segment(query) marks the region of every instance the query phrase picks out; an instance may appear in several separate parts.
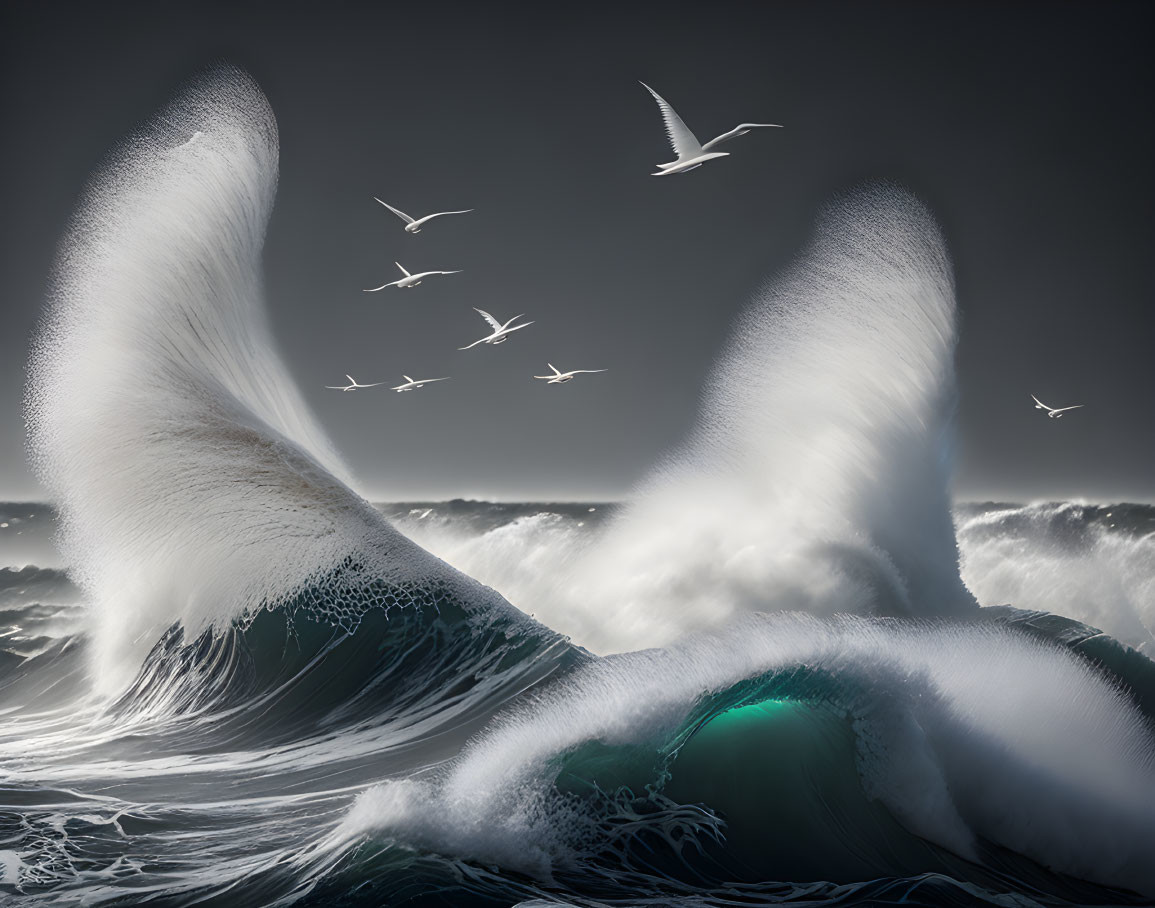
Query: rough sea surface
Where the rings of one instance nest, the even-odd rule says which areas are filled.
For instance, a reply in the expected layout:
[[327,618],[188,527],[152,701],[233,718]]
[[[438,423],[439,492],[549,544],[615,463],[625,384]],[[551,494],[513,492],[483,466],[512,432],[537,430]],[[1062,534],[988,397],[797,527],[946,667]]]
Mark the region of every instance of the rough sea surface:
[[[1040,612],[990,606],[964,622],[919,630],[846,618],[832,626],[794,615],[742,624],[740,634],[706,633],[664,650],[600,661],[559,638],[492,620],[478,626],[434,594],[426,614],[380,613],[349,633],[301,612],[267,611],[242,630],[188,642],[175,630],[153,649],[133,686],[114,702],[93,702],[85,672],[89,647],[80,593],[61,570],[31,566],[36,554],[51,558],[52,508],[0,505],[0,606],[0,891],[21,904],[451,905],[572,904],[1144,904],[1142,894],[1076,877],[1115,858],[1124,880],[1128,848],[1140,863],[1150,846],[1151,792],[1124,788],[1101,830],[1072,829],[1058,860],[1042,848],[1031,859],[962,829],[958,843],[919,823],[945,823],[940,804],[923,819],[901,815],[906,797],[929,798],[935,775],[921,758],[958,762],[948,790],[964,823],[992,787],[997,822],[1032,822],[1056,795],[1079,797],[1088,823],[1113,783],[1085,764],[1063,782],[1040,779],[1029,748],[1041,737],[1079,763],[1089,743],[1069,738],[1073,712],[1084,723],[1122,699],[1149,723],[1155,714],[1155,664],[1084,623]],[[1003,551],[1002,589],[1036,601],[1064,588],[1061,563],[1071,563],[1089,610],[1118,593],[1119,577],[1153,572],[1155,509],[1147,505],[963,505],[956,510],[965,565]],[[450,558],[494,546],[506,554],[513,533],[530,545],[568,548],[597,536],[622,506],[613,504],[501,504],[457,501],[379,505],[398,526]],[[1004,683],[1093,688],[1097,698],[1056,705],[1040,690],[1024,718],[996,700]],[[975,731],[989,724],[967,708],[1054,726],[1015,733],[994,748]],[[952,746],[926,755],[907,724],[914,721]],[[1142,746],[1150,731],[1137,722],[1114,746]],[[1142,886],[1144,868],[1136,862],[1129,877]]]
[[61,247],[43,322],[31,350],[26,410],[32,462],[54,505],[0,505],[0,722],[0,902],[32,906],[733,905],[779,904],[1030,905],[1150,904],[1155,895],[1155,512],[1144,504],[951,504],[956,318],[951,262],[931,211],[902,188],[871,184],[832,202],[793,265],[755,294],[705,384],[699,422],[624,504],[370,504],[299,394],[275,347],[263,292],[261,252],[278,176],[277,123],[262,92],[242,71],[220,66],[195,80],[109,156],[87,187]]

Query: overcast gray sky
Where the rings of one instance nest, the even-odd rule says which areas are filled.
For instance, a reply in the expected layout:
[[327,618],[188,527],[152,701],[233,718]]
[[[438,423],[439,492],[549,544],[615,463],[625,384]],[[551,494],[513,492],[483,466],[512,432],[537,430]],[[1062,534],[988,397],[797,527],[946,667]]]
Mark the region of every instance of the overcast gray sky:
[[[265,257],[269,304],[283,352],[314,407],[372,497],[620,497],[692,424],[700,386],[736,315],[762,280],[796,256],[819,208],[834,193],[866,178],[895,178],[929,201],[943,223],[957,268],[962,324],[957,492],[962,497],[1070,497],[1155,499],[1155,268],[1155,193],[1150,34],[1142,4],[751,3],[667,4],[7,3],[0,12],[1,181],[0,499],[42,496],[25,464],[20,410],[24,364],[57,241],[85,178],[111,146],[159,107],[183,79],[214,59],[241,64],[263,85],[281,125],[281,183]],[[704,140],[747,118],[786,124],[735,141],[731,156],[680,178],[651,179],[653,164],[670,159],[656,108],[638,79],[660,91]],[[451,374],[455,380],[408,395],[324,392],[348,371],[364,382]],[[522,311],[538,323],[501,347],[456,351],[486,330],[473,305],[504,319]],[[478,209],[409,237],[373,194],[415,214],[450,208]],[[465,269],[410,291],[367,295],[360,290],[393,279],[395,258],[412,270]],[[528,380],[548,359],[562,368],[607,368],[613,371],[557,388]],[[1049,402],[1087,404],[1069,419],[1047,420],[1030,408],[1030,391]]]

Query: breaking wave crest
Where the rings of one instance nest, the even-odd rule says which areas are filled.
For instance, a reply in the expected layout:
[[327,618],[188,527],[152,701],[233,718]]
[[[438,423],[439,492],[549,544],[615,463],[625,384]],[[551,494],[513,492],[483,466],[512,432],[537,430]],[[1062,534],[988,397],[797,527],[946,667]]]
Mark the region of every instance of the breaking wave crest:
[[[196,80],[112,157],[88,191],[62,251],[49,312],[32,357],[28,409],[35,466],[60,503],[64,555],[85,600],[79,608],[59,576],[31,571],[5,577],[5,606],[25,637],[0,646],[1,891],[46,906],[89,901],[350,906],[423,898],[423,904],[737,904],[764,901],[907,903],[918,888],[959,904],[1124,904],[1155,895],[1155,788],[1152,663],[1077,623],[1010,609],[980,609],[962,583],[947,496],[953,387],[954,307],[949,261],[926,207],[894,187],[868,187],[833,206],[798,264],[756,297],[708,386],[698,428],[603,533],[583,535],[539,515],[454,545],[457,556],[550,626],[601,652],[662,647],[595,658],[408,540],[351,489],[349,475],[300,400],[272,344],[261,292],[260,253],[278,171],[275,121],[261,93],[244,73],[221,67]],[[970,587],[988,602],[987,569],[967,556]]]
[[[715,634],[701,634],[667,649],[625,654],[583,666],[536,700],[509,710],[432,781],[394,781],[363,795],[340,835],[375,829],[414,844],[543,876],[578,866],[607,844],[606,827],[628,821],[651,832],[675,816],[685,825],[728,831],[727,846],[743,859],[729,862],[703,843],[698,873],[726,878],[787,879],[808,863],[825,879],[847,881],[869,873],[962,872],[958,858],[1007,864],[989,846],[1012,850],[1054,870],[1155,892],[1155,770],[1148,724],[1116,687],[1068,651],[992,625],[902,625],[847,617],[824,621],[798,614],[744,619]],[[829,764],[823,746],[844,746],[846,760]],[[690,804],[724,805],[726,822]],[[742,727],[743,709],[760,708],[753,727]],[[789,817],[798,825],[785,834],[772,831]],[[858,771],[862,788],[841,788]],[[886,806],[891,816],[872,811],[871,800]],[[945,849],[929,853],[919,839]]]
[[[687,632],[716,625],[744,612],[770,610],[922,616],[965,614],[976,604],[960,579],[949,492],[954,386],[955,306],[951,268],[938,226],[925,206],[900,188],[878,184],[849,194],[820,217],[812,242],[794,266],[755,295],[705,388],[698,426],[686,442],[660,465],[602,535],[573,534],[564,545],[544,545],[541,540],[557,530],[536,517],[493,531],[485,541],[440,538],[447,556],[572,638],[599,653],[665,644]],[[417,530],[435,546],[437,535]]]
[[1095,505],[1069,502],[1022,505],[962,507],[958,517],[958,533],[963,551],[962,576],[982,605],[1014,604],[1019,607],[1059,613],[1097,627],[1150,656],[1155,654],[1155,517],[1149,507],[1133,505]]
[[165,109],[115,151],[88,189],[60,253],[49,311],[31,358],[27,409],[34,465],[60,506],[65,561],[91,601],[96,676],[109,691],[125,684],[161,633],[180,622],[192,636],[286,601],[308,587],[339,621],[356,624],[356,610],[344,612],[340,591],[379,581],[414,590],[433,579],[467,588],[462,602],[486,600],[483,590],[411,544],[350,488],[348,473],[301,398],[273,345],[263,298],[260,256],[277,180],[277,131],[273,114],[259,88],[241,71],[221,67],[195,80]]

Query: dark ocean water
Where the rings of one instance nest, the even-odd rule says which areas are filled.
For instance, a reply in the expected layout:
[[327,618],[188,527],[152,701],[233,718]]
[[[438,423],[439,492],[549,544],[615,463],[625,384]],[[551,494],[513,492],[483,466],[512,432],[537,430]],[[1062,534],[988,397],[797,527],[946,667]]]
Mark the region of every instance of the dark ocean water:
[[[706,631],[665,649],[600,659],[540,626],[494,616],[478,621],[449,588],[413,591],[400,609],[388,584],[347,594],[374,600],[355,628],[340,628],[303,598],[266,611],[232,631],[188,640],[175,628],[153,648],[135,682],[113,701],[93,699],[87,677],[90,640],[78,592],[59,569],[12,566],[0,573],[0,893],[20,904],[420,905],[605,904],[1143,904],[1142,895],[1065,874],[1062,867],[978,837],[965,857],[887,807],[886,764],[911,774],[911,741],[890,713],[897,709],[949,741],[960,707],[927,713],[923,701],[950,682],[929,682],[909,665],[887,665],[915,639],[900,626],[849,618],[831,628],[800,616],[764,616],[730,631]],[[943,636],[973,652],[976,672],[984,671],[983,645],[1022,660],[1014,675],[1027,683],[1056,649],[1073,655],[1074,669],[1118,686],[1149,722],[1155,713],[1155,665],[1078,620],[991,606],[973,620],[923,638],[931,659]],[[1058,546],[1076,561],[1101,533],[1149,546],[1155,509],[1145,507],[966,505],[957,511],[964,556],[997,542],[1029,552]],[[529,523],[555,545],[599,534],[614,505],[457,502],[380,505],[399,526],[420,523],[457,544],[478,546]],[[52,538],[51,508],[3,505],[0,556],[17,565]],[[1039,801],[1070,787],[1046,788],[1005,742],[994,765],[1040,788],[1013,809],[1039,811]],[[1136,817],[1108,811],[1128,836],[1149,827],[1150,793],[1137,792]],[[956,766],[955,798],[978,783]],[[1101,862],[1101,841],[1076,843]],[[977,746],[971,762],[992,759]]]

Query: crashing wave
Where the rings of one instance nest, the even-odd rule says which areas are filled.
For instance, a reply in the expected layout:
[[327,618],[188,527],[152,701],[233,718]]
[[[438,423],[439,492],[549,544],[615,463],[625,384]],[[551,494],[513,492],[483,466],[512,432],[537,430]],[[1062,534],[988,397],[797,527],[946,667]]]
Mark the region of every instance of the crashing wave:
[[[1148,722],[1116,685],[1070,651],[997,626],[886,623],[848,617],[828,621],[797,614],[747,617],[716,633],[696,635],[670,648],[619,655],[583,667],[531,703],[510,709],[434,779],[393,781],[365,793],[337,837],[373,831],[424,847],[549,877],[604,847],[610,818],[605,802],[565,793],[576,775],[608,791],[632,780],[631,796],[676,793],[682,803],[724,804],[726,829],[741,829],[753,842],[729,834],[727,849],[746,849],[745,870],[757,879],[785,879],[811,863],[822,879],[842,880],[935,869],[968,876],[962,864],[918,849],[911,834],[975,863],[991,857],[990,844],[1025,855],[1056,871],[1155,894],[1155,764]],[[735,711],[771,702],[804,706],[805,736],[814,735],[797,779],[777,788],[762,775],[784,771],[792,747],[790,723],[769,717],[767,735],[738,732],[712,740],[695,777],[681,778],[682,753]],[[825,751],[837,745],[822,718],[826,711],[839,718],[851,758],[824,777]],[[902,829],[869,812],[871,800],[885,805]],[[773,831],[791,815],[800,826],[784,838]],[[599,748],[579,771],[583,748]],[[846,786],[857,770],[862,784]]]
[[1133,505],[1095,505],[1068,502],[996,506],[970,506],[959,509],[958,532],[963,553],[962,577],[983,605],[1013,604],[1018,607],[1058,613],[1093,625],[1150,656],[1155,655],[1155,517],[1149,507]]
[[[0,886],[30,886],[40,904],[123,895],[191,903],[234,898],[333,905],[417,885],[412,852],[456,862],[429,873],[435,888],[509,903],[547,891],[590,903],[605,891],[622,901],[642,886],[657,905],[749,884],[759,898],[800,872],[818,881],[948,873],[963,892],[975,880],[1001,893],[1019,886],[1087,902],[1064,873],[1155,895],[1155,772],[1149,719],[1122,685],[1134,654],[1112,651],[1104,668],[1052,642],[1032,614],[987,626],[960,579],[947,495],[955,314],[949,265],[934,219],[909,195],[883,186],[848,196],[824,218],[809,253],[756,299],[708,389],[698,430],[595,544],[563,559],[544,549],[501,586],[556,627],[605,652],[682,639],[667,648],[589,658],[404,537],[352,490],[347,472],[302,403],[273,347],[262,300],[259,258],[277,175],[276,127],[264,97],[244,73],[222,67],[197,80],[113,156],[88,191],[61,253],[51,307],[32,358],[28,410],[35,464],[62,509],[62,546],[88,601],[90,631],[5,666],[0,768],[24,801],[0,861]],[[75,653],[91,655],[104,709],[77,709]],[[794,817],[805,836],[781,834],[782,817]],[[515,550],[531,516],[504,540]]]
[[352,627],[359,614],[341,592],[382,581],[408,593],[394,598],[401,604],[414,602],[413,591],[438,581],[458,587],[460,602],[500,606],[499,597],[453,571],[398,533],[351,488],[347,471],[299,395],[273,344],[263,299],[260,257],[277,181],[278,153],[275,117],[261,91],[244,72],[224,66],[187,85],[170,105],[113,153],[88,188],[60,252],[48,313],[32,352],[27,408],[34,465],[61,510],[61,545],[71,572],[89,597],[96,679],[108,692],[126,684],[156,640],[175,623],[194,634],[227,624],[310,588],[334,617]]
[[938,226],[925,206],[900,188],[879,184],[846,195],[821,217],[813,241],[794,266],[755,295],[707,384],[697,427],[596,539],[548,515],[528,515],[477,539],[411,520],[405,522],[422,541],[518,603],[532,604],[535,615],[587,648],[602,653],[666,644],[689,631],[710,627],[746,612],[770,610],[922,616],[961,615],[975,610],[975,601],[961,580],[948,491],[954,399],[955,302],[950,264]]

